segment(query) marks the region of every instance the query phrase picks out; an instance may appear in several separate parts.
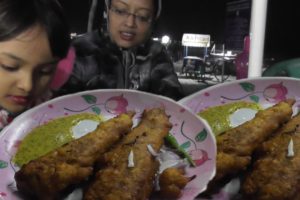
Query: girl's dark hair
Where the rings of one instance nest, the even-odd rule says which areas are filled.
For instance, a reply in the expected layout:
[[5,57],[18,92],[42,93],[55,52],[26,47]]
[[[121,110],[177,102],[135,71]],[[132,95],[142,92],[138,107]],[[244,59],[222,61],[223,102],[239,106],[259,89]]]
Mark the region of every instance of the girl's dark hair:
[[158,4],[159,1],[158,0],[154,0],[153,2],[154,8],[154,14],[155,16],[153,17],[156,17],[158,10],[158,6],[159,2]]
[[9,40],[17,36],[31,27],[36,24],[39,24],[44,27],[48,35],[49,42],[52,52],[53,56],[61,58],[65,57],[69,47],[70,43],[69,27],[68,26],[62,9],[60,5],[57,0],[0,0],[0,42]]

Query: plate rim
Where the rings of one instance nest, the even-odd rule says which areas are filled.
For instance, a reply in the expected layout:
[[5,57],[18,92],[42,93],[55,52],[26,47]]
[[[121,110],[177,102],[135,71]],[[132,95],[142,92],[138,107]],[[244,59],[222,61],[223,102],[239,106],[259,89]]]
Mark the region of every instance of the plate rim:
[[53,98],[26,110],[14,118],[14,120],[8,125],[3,128],[0,134],[0,140],[6,133],[6,131],[12,123],[17,123],[14,121],[20,121],[25,116],[35,112],[37,110],[42,107],[43,107],[48,104],[54,103],[63,99],[69,98],[73,96],[80,96],[86,94],[102,92],[107,93],[114,92],[119,93],[123,92],[130,93],[143,94],[141,95],[152,96],[158,98],[163,99],[170,102],[178,104],[176,101],[168,97],[160,95],[142,91],[126,89],[97,89],[93,90],[89,90],[73,93],[60,96]]
[[[232,85],[247,81],[266,80],[282,80],[299,82],[300,84],[300,79],[292,77],[282,77],[278,76],[276,77],[254,77],[241,79],[228,82],[220,83],[217,84],[203,89],[196,92],[179,100],[178,103],[184,105],[191,99],[192,99],[200,95],[215,89],[220,87],[224,87],[230,85]],[[191,110],[190,107],[189,109]]]

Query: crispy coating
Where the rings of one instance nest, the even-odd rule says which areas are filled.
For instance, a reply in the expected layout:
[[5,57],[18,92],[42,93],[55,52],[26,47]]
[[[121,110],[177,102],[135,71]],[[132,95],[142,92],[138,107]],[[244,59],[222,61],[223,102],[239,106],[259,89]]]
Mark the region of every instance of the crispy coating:
[[[148,198],[152,191],[154,181],[159,165],[158,161],[151,154],[147,148],[147,145],[151,145],[154,150],[158,152],[164,142],[164,138],[168,133],[171,128],[171,125],[168,117],[163,109],[155,108],[145,111],[144,111],[142,119],[138,126],[133,129],[130,133],[123,138],[121,142],[117,144],[115,148],[105,154],[105,161],[106,167],[105,167],[97,172],[95,179],[86,192],[84,198],[86,200],[144,200]],[[129,155],[132,150],[133,155],[134,167],[128,167]]]
[[[300,128],[300,114],[292,118],[286,125],[276,132],[274,137],[263,143],[262,147],[259,151],[259,158],[255,161],[253,169],[246,177],[243,187],[243,192],[249,199],[266,200],[285,200],[300,199],[299,193],[300,187]],[[287,156],[288,152],[288,146],[291,140],[292,139],[294,146],[294,156],[290,157]]]
[[166,168],[162,173],[159,178],[160,194],[160,196],[164,198],[165,199],[176,199],[180,197],[183,189],[191,179],[185,176],[184,175],[184,171],[183,169],[175,168]]
[[39,199],[59,199],[62,191],[72,184],[76,184],[88,178],[93,172],[93,166],[96,160],[124,135],[130,131],[133,124],[132,119],[134,112],[128,112],[128,113],[120,115],[104,122],[99,125],[96,130],[78,139],[74,140],[51,152],[35,160],[30,161],[28,164],[23,165],[21,169],[15,174],[15,178],[18,190],[26,194],[34,196]]
[[264,141],[276,130],[283,124],[288,121],[291,117],[292,113],[292,106],[296,100],[288,99],[290,100],[283,101],[269,108],[260,111],[256,114],[254,118],[235,128],[231,129],[227,131],[223,134],[217,137],[217,146],[218,150],[217,157],[217,173],[214,180],[218,180],[228,175],[236,173],[247,168],[250,163],[252,154],[257,147]]
[[225,176],[226,174],[224,173],[232,172],[230,171],[237,172],[235,171],[245,170],[248,165],[250,164],[251,160],[251,156],[233,156],[232,154],[222,153],[224,152],[220,152],[218,153],[217,154],[217,168],[218,172],[215,177],[216,180],[218,180]]

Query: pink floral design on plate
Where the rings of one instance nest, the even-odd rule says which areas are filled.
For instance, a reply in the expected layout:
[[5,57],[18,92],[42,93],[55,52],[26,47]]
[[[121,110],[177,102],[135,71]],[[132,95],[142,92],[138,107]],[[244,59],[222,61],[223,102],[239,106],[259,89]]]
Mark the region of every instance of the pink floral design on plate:
[[121,96],[116,96],[112,97],[105,102],[105,107],[107,111],[113,114],[119,114],[123,113],[127,111],[128,102],[127,99],[124,98],[123,95],[119,95]]
[[276,103],[286,99],[286,96],[288,92],[288,89],[284,86],[282,82],[281,82],[277,84],[272,84],[270,85],[266,88],[265,89],[263,93],[265,98],[272,102]]

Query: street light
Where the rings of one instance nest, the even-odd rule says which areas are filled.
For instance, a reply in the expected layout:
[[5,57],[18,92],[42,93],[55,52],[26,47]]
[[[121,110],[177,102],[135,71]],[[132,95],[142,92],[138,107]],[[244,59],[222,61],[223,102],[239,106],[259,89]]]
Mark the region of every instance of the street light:
[[166,45],[170,43],[171,40],[169,36],[166,35],[162,37],[162,42],[161,40],[162,44]]

